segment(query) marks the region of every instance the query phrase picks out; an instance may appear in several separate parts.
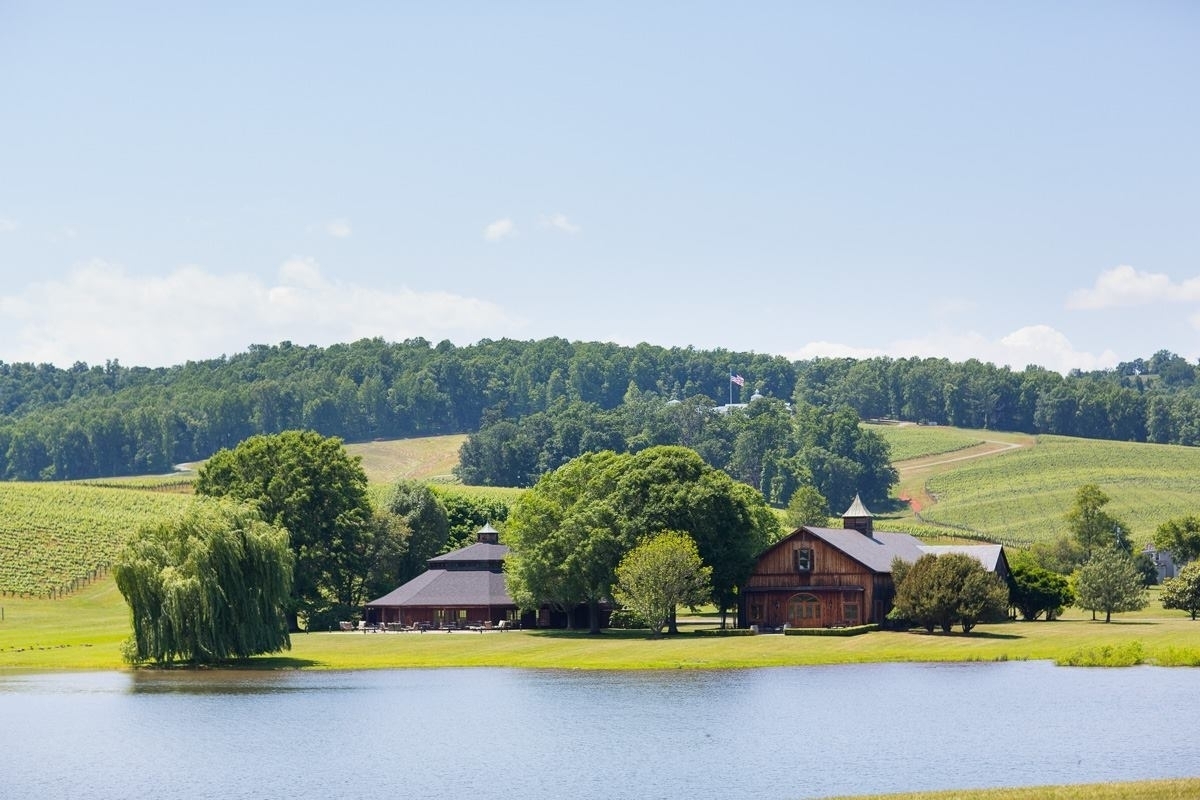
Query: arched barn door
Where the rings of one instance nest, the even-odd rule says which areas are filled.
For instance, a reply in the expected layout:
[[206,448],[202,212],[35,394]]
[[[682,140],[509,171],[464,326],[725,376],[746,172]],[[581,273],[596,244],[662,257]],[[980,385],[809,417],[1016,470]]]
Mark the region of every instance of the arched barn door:
[[821,612],[821,603],[815,595],[806,593],[792,595],[788,602],[788,627],[818,627],[822,625]]

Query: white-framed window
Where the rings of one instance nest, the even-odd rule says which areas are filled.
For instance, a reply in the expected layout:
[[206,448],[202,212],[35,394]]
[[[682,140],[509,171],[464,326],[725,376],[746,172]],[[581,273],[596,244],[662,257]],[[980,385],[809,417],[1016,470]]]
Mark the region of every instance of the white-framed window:
[[802,547],[794,550],[795,569],[799,572],[812,572],[814,556],[812,548],[806,547]]

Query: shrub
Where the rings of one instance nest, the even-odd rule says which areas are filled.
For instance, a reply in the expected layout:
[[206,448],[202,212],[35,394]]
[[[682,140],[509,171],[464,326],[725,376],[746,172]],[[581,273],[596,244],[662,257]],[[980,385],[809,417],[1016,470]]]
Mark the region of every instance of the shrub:
[[1056,660],[1056,664],[1060,666],[1101,667],[1125,667],[1139,665],[1145,663],[1145,650],[1142,641],[1134,640],[1123,644],[1113,645],[1104,645],[1099,647],[1081,648],[1066,656]]
[[746,636],[755,635],[755,631],[748,628],[702,628],[691,631],[694,634],[708,636]]
[[1152,660],[1158,666],[1169,667],[1180,666],[1195,667],[1200,666],[1200,648],[1170,647],[1156,653]]
[[784,630],[784,635],[795,636],[835,636],[846,637],[859,635],[880,630],[880,625],[876,624],[863,625],[839,628],[788,628]]
[[639,615],[635,611],[625,608],[621,608],[613,611],[610,618],[609,627],[616,629],[645,629],[649,628],[649,624]]

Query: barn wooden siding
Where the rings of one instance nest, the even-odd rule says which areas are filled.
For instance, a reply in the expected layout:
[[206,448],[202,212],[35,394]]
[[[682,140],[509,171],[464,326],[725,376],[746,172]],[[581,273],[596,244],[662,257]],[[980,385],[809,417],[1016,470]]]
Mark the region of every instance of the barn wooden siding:
[[[743,590],[745,599],[738,624],[772,627],[822,627],[880,622],[890,608],[893,591],[891,573],[878,574],[833,546],[801,529],[762,555]],[[805,602],[805,595],[815,599],[821,609],[819,615],[797,614],[790,604]],[[813,554],[809,571],[797,570],[796,551],[807,548]]]

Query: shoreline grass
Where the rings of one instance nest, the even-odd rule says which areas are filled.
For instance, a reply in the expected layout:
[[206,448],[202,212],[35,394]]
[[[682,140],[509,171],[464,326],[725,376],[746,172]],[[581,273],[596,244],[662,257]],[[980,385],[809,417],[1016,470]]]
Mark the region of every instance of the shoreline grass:
[[[301,633],[293,635],[291,651],[248,660],[239,668],[319,670],[493,666],[498,667],[600,670],[734,669],[766,667],[899,662],[997,662],[1015,660],[1052,660],[1063,664],[1102,661],[1103,654],[1138,652],[1141,663],[1168,666],[1200,665],[1200,621],[1192,622],[1184,612],[1165,612],[1160,609],[1115,616],[1113,622],[1091,621],[1088,613],[1073,609],[1065,618],[1049,622],[1009,622],[978,626],[973,633],[874,632],[855,637],[727,636],[694,635],[691,631],[716,625],[703,617],[684,623],[678,636],[651,641],[644,631],[607,630],[596,636],[574,631],[548,630],[477,633]],[[0,598],[0,674],[11,671],[120,670],[129,668],[121,661],[120,646],[129,633],[128,611],[112,579],[105,579],[63,600]]]
[[1128,782],[1083,784],[1070,784],[1032,787],[987,789],[844,796],[831,797],[824,800],[1189,800],[1200,796],[1200,778],[1177,778]]

